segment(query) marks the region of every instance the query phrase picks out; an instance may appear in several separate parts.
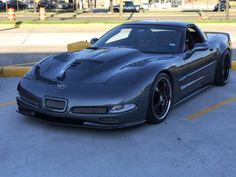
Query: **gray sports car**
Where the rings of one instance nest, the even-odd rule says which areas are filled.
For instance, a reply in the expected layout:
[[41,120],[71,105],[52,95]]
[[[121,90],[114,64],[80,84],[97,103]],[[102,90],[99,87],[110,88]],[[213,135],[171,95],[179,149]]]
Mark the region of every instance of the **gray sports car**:
[[223,86],[228,83],[230,75],[231,61],[231,43],[229,34],[225,33],[207,32],[203,32],[194,24],[182,22],[160,21],[137,21],[123,24],[116,27],[108,32],[99,39],[95,38],[91,40],[91,47],[81,51],[63,53],[50,56],[42,60],[38,63],[19,81],[17,101],[18,106],[17,111],[22,114],[61,124],[106,128],[120,128],[139,124],[144,122],[155,123],[159,123],[165,120],[170,108],[192,96],[204,89],[207,85],[212,84]]

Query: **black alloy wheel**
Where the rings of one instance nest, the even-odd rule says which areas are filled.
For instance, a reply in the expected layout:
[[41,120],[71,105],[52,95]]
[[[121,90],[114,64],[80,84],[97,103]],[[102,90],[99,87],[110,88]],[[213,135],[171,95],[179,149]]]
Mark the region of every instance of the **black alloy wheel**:
[[172,98],[172,87],[171,83],[170,78],[167,74],[163,73],[161,73],[156,79],[152,87],[151,91],[149,109],[148,114],[147,121],[151,123],[158,123],[163,122],[166,118],[171,106]]

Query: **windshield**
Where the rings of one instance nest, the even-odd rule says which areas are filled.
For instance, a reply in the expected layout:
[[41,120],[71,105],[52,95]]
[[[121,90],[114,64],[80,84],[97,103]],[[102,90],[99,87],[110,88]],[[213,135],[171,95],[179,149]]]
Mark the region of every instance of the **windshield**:
[[122,25],[113,29],[100,38],[92,47],[95,48],[121,47],[134,48],[139,50],[144,53],[177,53],[179,50],[181,45],[180,45],[182,37],[182,33],[181,30],[176,29],[172,27],[157,26],[131,25]]

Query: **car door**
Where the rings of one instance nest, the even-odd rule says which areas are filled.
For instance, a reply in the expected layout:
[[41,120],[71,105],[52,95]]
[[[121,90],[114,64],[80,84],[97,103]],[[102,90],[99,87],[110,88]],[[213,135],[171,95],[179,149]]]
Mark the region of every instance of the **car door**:
[[185,95],[205,85],[210,82],[214,79],[214,73],[216,62],[216,56],[217,52],[215,48],[211,43],[207,41],[197,28],[195,26],[191,26],[187,28],[186,29],[186,41],[185,39],[186,49],[184,54],[185,68],[184,74],[180,79],[181,82],[180,87],[181,89],[184,94]]

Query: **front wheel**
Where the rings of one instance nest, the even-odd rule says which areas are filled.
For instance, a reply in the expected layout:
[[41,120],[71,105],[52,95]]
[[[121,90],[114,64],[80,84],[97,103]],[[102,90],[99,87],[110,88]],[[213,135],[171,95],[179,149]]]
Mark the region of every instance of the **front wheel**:
[[226,50],[223,54],[219,62],[218,63],[217,70],[216,68],[215,81],[215,85],[223,86],[227,84],[229,82],[231,70],[231,61],[230,54],[229,50]]
[[151,89],[150,96],[148,112],[147,118],[147,122],[152,123],[159,123],[163,122],[166,118],[171,106],[172,96],[172,87],[171,83],[170,78],[167,74],[163,73],[161,73],[155,80]]

